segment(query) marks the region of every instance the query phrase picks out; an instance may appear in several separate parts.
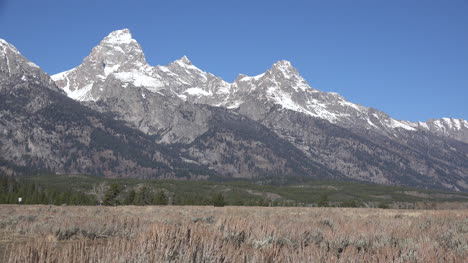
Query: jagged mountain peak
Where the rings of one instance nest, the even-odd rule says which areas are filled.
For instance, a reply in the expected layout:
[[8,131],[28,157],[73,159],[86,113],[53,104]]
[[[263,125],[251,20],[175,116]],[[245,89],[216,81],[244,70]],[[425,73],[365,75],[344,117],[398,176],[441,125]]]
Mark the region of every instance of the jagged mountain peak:
[[132,35],[128,29],[124,29],[118,30],[112,32],[101,41],[98,46],[96,46],[88,57],[88,62],[95,63],[102,63],[102,67],[128,64],[137,64],[137,66],[147,65],[146,60],[142,49],[140,45],[136,40],[132,38]]
[[101,43],[116,44],[127,44],[131,43],[136,42],[136,40],[132,38],[132,35],[129,29],[125,28],[126,29],[116,30],[112,32],[101,41]]
[[41,85],[53,90],[62,92],[55,84],[53,80],[38,66],[21,55],[21,53],[11,44],[5,40],[0,39],[0,90],[8,86],[8,83],[31,83],[37,85]]
[[212,74],[210,74],[193,65],[191,61],[186,57],[188,56],[183,56],[183,57],[170,63],[166,68],[176,77],[178,83],[184,85],[194,86],[198,86],[202,83],[206,83],[208,81],[208,77]]
[[[150,71],[150,67],[147,63],[142,48],[136,40],[132,38],[132,35],[128,29],[123,29],[114,31],[100,41],[100,43],[92,49],[91,53],[83,60],[82,64],[75,68],[52,76],[57,85],[61,88],[73,99],[82,101],[95,100],[99,97],[97,92],[92,92],[93,86],[97,83],[105,81],[110,74],[122,80],[127,81],[138,79],[138,83],[135,84],[147,85],[147,83],[155,83],[153,79],[149,80],[146,72]],[[139,73],[144,71],[144,74]]]
[[[27,69],[27,72],[31,73],[31,70],[35,71],[40,70],[39,66],[30,61],[23,57],[16,47],[11,44],[4,39],[0,39],[0,54],[2,54],[2,57],[0,57],[0,65],[4,65],[7,70],[9,74],[13,74],[15,70],[18,70],[20,68]],[[24,74],[26,72],[20,71]]]
[[293,67],[291,62],[287,60],[280,60],[276,62],[273,65],[273,67],[291,68]]
[[187,65],[193,65],[191,61],[189,60],[187,56],[184,55],[183,57],[173,62],[181,63]]
[[205,72],[193,65],[193,63],[189,60],[187,56],[184,55],[184,56],[170,63],[167,67],[170,69],[172,69],[178,71],[181,69],[186,70],[194,70],[198,72],[198,73]]
[[308,85],[305,81],[300,75],[296,68],[293,67],[290,61],[284,60],[279,60],[272,65],[266,72],[254,76],[250,76],[245,74],[239,74],[234,82],[235,83],[243,82],[260,81],[267,79],[273,79],[275,83],[267,82],[274,86],[280,84],[276,80],[286,79],[299,82],[297,83]]
[[275,74],[281,74],[286,77],[297,76],[299,75],[297,69],[292,66],[291,62],[290,62],[286,60],[280,60],[273,64],[271,68],[267,71]]

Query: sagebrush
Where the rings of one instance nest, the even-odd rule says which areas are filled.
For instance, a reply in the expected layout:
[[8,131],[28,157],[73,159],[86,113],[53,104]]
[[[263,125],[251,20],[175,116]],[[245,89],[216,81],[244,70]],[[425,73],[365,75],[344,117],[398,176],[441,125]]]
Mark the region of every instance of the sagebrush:
[[0,206],[1,254],[4,262],[465,262],[468,257],[468,210],[434,211],[424,210],[418,211],[351,208],[306,208],[230,207],[152,206],[90,207],[40,206]]

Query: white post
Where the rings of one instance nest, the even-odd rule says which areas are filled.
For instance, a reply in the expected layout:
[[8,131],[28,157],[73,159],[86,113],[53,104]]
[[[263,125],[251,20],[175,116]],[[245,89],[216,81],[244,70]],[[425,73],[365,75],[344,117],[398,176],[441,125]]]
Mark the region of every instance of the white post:
[[18,202],[20,205],[22,201],[22,197],[18,197]]

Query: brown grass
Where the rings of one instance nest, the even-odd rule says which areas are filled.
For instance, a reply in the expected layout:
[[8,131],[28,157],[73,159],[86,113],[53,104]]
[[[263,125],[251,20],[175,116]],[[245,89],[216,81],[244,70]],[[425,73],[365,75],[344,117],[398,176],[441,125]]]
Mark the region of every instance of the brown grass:
[[5,262],[468,262],[468,210],[430,211],[328,208],[277,208],[255,207],[152,207],[72,207],[38,206],[5,206],[0,206],[0,261]]

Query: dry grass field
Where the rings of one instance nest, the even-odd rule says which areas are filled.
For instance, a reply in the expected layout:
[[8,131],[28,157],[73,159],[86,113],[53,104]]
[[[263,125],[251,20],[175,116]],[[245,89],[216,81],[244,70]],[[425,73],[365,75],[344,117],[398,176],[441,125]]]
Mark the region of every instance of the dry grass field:
[[468,262],[468,210],[427,211],[369,209],[323,208],[214,207],[172,206],[152,206],[88,207],[32,205],[28,206],[2,205],[0,209],[0,262],[7,262]]

